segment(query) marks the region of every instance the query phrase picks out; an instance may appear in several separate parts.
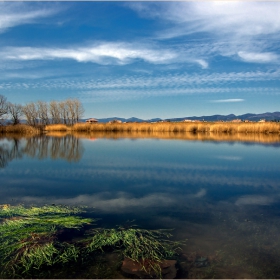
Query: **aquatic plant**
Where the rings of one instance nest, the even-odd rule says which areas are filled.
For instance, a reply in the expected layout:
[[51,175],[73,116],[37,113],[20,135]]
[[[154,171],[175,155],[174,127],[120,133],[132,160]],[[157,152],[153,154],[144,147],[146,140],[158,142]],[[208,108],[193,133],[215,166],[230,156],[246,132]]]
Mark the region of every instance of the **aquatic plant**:
[[110,246],[122,251],[123,257],[127,257],[133,260],[148,259],[155,261],[160,261],[165,258],[173,256],[178,248],[179,243],[170,241],[168,238],[171,237],[170,231],[166,230],[150,230],[129,228],[127,229],[120,228],[116,229],[95,229],[91,231],[92,237],[89,238],[91,242],[87,245],[88,251],[102,250],[106,247]]
[[60,205],[47,205],[40,207],[36,207],[34,206],[27,208],[22,205],[15,206],[11,206],[8,204],[3,204],[5,205],[0,205],[0,217],[10,217],[14,216],[31,217],[42,215],[61,214],[77,214],[83,212],[81,208],[79,207],[71,207]]
[[75,215],[82,212],[82,208],[72,207],[51,205],[53,206],[34,207],[26,208],[21,205],[17,206],[2,205],[0,211],[0,217],[4,217],[0,227],[0,265],[4,268],[1,273],[7,276],[20,273],[23,274],[27,273],[33,269],[39,269],[45,265],[49,266],[60,262],[64,263],[77,258],[80,250],[73,245],[65,242],[59,242],[57,238],[58,231],[68,228],[80,229],[85,224],[93,223],[93,219],[84,218]]
[[174,255],[179,247],[179,243],[168,240],[171,236],[170,231],[166,230],[150,230],[130,228],[102,229],[88,229],[84,237],[75,242],[72,240],[68,242],[61,240],[60,235],[66,229],[82,229],[87,224],[93,225],[95,219],[85,218],[78,215],[85,211],[81,208],[56,205],[37,207],[11,206],[6,204],[0,206],[0,216],[1,220],[0,229],[0,275],[6,277],[13,277],[34,276],[33,272],[58,264],[62,264],[87,258],[90,254],[108,249],[119,252],[124,257],[129,258],[142,264],[144,269],[148,269],[154,271],[159,277],[161,272],[160,263],[161,261]]
[[89,237],[90,241],[87,247],[89,252],[99,250],[103,250],[107,247],[111,247],[120,252],[125,257],[142,264],[144,270],[148,270],[147,273],[155,272],[157,276],[161,277],[161,271],[160,264],[162,260],[169,258],[175,255],[177,250],[181,248],[179,246],[183,242],[175,242],[168,239],[172,236],[169,230],[150,230],[129,228],[127,229],[119,227],[118,229],[95,229],[90,232],[94,237]]

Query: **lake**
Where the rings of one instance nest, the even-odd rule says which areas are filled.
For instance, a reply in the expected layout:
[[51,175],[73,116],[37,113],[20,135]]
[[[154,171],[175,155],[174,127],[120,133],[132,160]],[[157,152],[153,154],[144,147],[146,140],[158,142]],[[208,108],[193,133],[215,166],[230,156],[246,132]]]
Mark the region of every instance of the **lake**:
[[[0,174],[1,178],[0,195],[0,204],[16,205],[20,203],[27,205],[62,204],[79,206],[83,205],[94,209],[92,216],[100,218],[96,226],[106,228],[133,223],[139,228],[154,229],[172,229],[173,240],[186,240],[178,257],[179,265],[178,278],[280,278],[280,219],[280,146],[279,137],[258,136],[258,141],[252,140],[253,136],[246,137],[242,140],[226,135],[220,137],[198,136],[163,135],[156,137],[145,135],[143,137],[118,134],[64,135],[59,134],[30,137],[9,136],[0,138]],[[200,257],[207,258],[207,264],[201,267],[195,266],[195,260]],[[123,278],[118,270],[114,277]],[[89,278],[97,278],[98,274],[88,275]],[[75,277],[85,277],[85,274],[75,274]]]

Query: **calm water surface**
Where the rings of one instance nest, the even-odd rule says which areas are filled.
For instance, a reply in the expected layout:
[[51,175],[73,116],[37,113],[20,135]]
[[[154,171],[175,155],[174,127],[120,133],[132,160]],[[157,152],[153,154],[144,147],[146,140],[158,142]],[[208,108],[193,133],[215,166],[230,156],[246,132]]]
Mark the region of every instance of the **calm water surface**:
[[[129,220],[133,220],[139,227],[151,229],[166,228],[174,229],[172,237],[176,240],[188,239],[179,258],[180,268],[178,277],[183,278],[280,278],[280,206],[280,143],[273,143],[198,141],[166,139],[92,138],[79,138],[70,135],[62,137],[43,136],[30,138],[0,138],[0,145],[0,204],[51,204],[84,205],[94,208],[94,217],[102,218],[97,225],[101,227],[112,227],[125,224]],[[208,257],[209,266],[198,268],[192,265],[198,256]]]

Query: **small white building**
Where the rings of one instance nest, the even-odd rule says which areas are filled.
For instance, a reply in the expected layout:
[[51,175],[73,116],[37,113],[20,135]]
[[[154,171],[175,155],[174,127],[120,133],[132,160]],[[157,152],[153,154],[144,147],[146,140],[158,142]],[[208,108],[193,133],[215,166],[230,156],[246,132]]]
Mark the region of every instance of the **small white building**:
[[97,119],[91,118],[89,119],[88,120],[87,118],[86,123],[91,123],[89,124],[96,123],[99,121]]

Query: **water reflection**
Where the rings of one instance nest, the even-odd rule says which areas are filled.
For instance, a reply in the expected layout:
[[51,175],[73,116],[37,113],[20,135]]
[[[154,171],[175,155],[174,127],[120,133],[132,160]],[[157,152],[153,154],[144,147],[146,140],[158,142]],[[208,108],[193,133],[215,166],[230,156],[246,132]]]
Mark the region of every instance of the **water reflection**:
[[13,160],[13,159],[17,159],[22,158],[23,154],[22,149],[20,146],[20,140],[16,138],[14,138],[9,141],[12,143],[6,143],[0,144],[0,168],[3,168],[7,166],[9,164],[7,163]]
[[25,155],[32,158],[36,158],[40,160],[50,158],[54,160],[57,159],[61,159],[65,160],[69,162],[78,162],[82,157],[84,150],[82,143],[79,138],[72,135],[67,135],[60,137],[50,137],[45,135],[37,136],[26,138],[22,138],[16,135],[13,137],[5,138],[5,141],[0,142],[0,167],[3,168],[7,166],[9,162],[15,159],[20,159]]
[[[185,258],[181,265],[188,272],[180,278],[280,278],[279,258],[280,254],[279,218],[280,212],[280,178],[279,135],[207,135],[160,133],[153,134],[149,133],[108,133],[80,134],[54,133],[29,139],[12,138],[1,141],[1,153],[7,158],[22,157],[22,160],[16,161],[1,170],[0,204],[9,203],[42,204],[51,203],[94,207],[94,216],[101,219],[97,226],[112,227],[134,219],[141,228],[174,228],[174,238],[179,240],[188,238],[187,246],[183,247]],[[207,256],[211,266],[198,269],[191,267],[191,262],[198,256]],[[70,164],[72,158],[80,159],[77,164]],[[64,161],[40,160],[45,158],[54,159],[65,159]],[[30,156],[35,160],[27,160]]]
[[202,133],[180,132],[165,132],[155,131],[157,132],[149,131],[125,131],[121,132],[107,131],[97,131],[95,132],[48,132],[48,136],[61,137],[68,135],[73,135],[79,138],[85,138],[93,140],[97,138],[118,139],[126,138],[135,139],[151,138],[156,139],[165,139],[197,141],[228,142],[246,142],[251,143],[275,144],[276,146],[280,146],[280,135],[271,133],[270,134],[260,133],[237,133],[233,134],[225,133]]

